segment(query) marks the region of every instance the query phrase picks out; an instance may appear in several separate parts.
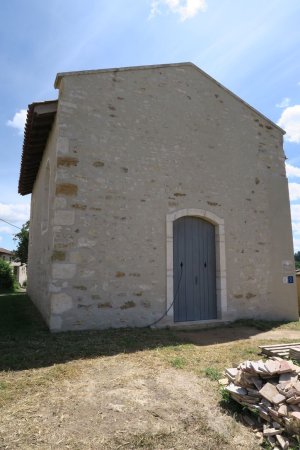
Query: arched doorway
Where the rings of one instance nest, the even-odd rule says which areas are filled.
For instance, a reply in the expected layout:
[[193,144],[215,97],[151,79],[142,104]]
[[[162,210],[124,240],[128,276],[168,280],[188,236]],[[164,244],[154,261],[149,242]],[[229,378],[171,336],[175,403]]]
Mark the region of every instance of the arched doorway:
[[184,216],[174,221],[173,226],[173,280],[174,302],[174,322],[209,320],[217,319],[216,275],[215,227],[212,223],[198,217],[188,216]]
[[[227,314],[227,286],[225,248],[225,238],[224,219],[209,211],[193,208],[187,208],[182,210],[174,211],[166,216],[166,234],[167,304],[167,317],[173,322],[189,323],[194,322],[211,322],[217,320],[226,320]],[[212,267],[215,266],[214,270],[208,269],[208,262],[204,260],[205,252],[202,251],[203,255],[199,260],[203,266],[201,270],[200,266],[197,274],[190,266],[194,258],[196,259],[197,252],[190,249],[195,245],[201,244],[193,244],[193,235],[198,234],[203,232],[210,236],[209,247],[214,255],[214,262],[210,259]],[[215,297],[210,306],[207,305],[209,296],[204,297],[204,303],[197,306],[194,305],[195,296],[194,292],[200,292],[199,282],[203,276],[203,272],[199,273],[202,269],[208,277],[207,283],[211,283],[209,289],[215,292]],[[182,261],[182,281],[179,287],[180,271],[178,273],[178,256],[174,256],[176,245],[183,245],[175,243],[178,238],[178,231],[181,240],[185,240],[186,231],[179,231],[187,226],[187,234],[192,233],[192,238],[188,241],[188,245],[184,255],[185,260],[179,260],[179,268]],[[185,289],[191,290],[191,284],[193,284],[192,297],[191,305],[184,306],[182,311],[180,300],[177,300],[177,295],[176,290]],[[182,291],[180,293],[181,302],[184,297]],[[200,242],[202,238],[198,236],[195,240]],[[201,285],[203,289],[207,289],[203,283]],[[193,220],[188,222],[189,217]],[[213,280],[214,279],[215,287],[213,287]],[[184,266],[187,273],[184,273]],[[178,221],[183,217],[183,221]],[[196,312],[198,307],[198,317]],[[200,218],[200,222],[196,221]]]

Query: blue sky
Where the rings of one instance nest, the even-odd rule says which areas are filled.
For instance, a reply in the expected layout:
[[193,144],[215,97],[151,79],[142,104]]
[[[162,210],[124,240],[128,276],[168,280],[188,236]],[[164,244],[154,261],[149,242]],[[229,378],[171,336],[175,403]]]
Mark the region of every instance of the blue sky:
[[[289,178],[295,249],[300,250],[300,12],[300,0],[255,0],[249,1],[231,0],[53,0],[46,2],[39,0],[2,0],[0,22],[0,53],[1,57],[0,88],[1,93],[0,116],[0,218],[20,227],[29,217],[30,196],[21,197],[17,192],[25,113],[28,103],[57,98],[57,92],[52,88],[56,73],[66,71],[191,61],[275,122],[279,123],[287,132],[284,148],[288,159],[287,171]],[[0,221],[0,246],[11,250],[15,245],[11,235],[19,230]]]

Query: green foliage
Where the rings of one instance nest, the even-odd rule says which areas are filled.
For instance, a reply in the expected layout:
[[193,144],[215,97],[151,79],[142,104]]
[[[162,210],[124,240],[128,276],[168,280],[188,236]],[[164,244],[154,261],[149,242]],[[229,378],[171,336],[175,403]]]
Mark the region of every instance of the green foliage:
[[273,447],[272,446],[268,440],[267,439],[266,437],[261,445],[261,448],[265,450],[272,450]]
[[176,368],[182,369],[186,364],[186,362],[184,358],[177,356],[179,357],[177,357],[170,361],[172,366]]
[[299,251],[294,254],[294,258],[296,262],[300,262],[300,251]]
[[16,286],[16,284],[12,269],[8,262],[1,259],[0,260],[0,290],[14,290]]
[[225,387],[222,387],[220,391],[221,395],[221,400],[219,403],[222,408],[227,411],[231,414],[234,415],[243,413],[244,407],[240,404],[231,398],[230,394]]
[[221,377],[221,376],[220,372],[216,369],[212,367],[209,367],[205,369],[205,373],[206,377],[213,381],[216,381],[220,379]]
[[28,257],[28,253],[29,233],[29,221],[27,221],[22,227],[20,232],[16,234],[15,233],[14,240],[18,242],[17,247],[15,251],[16,258],[17,258],[23,263],[27,263]]
[[230,394],[226,388],[224,387],[223,386],[220,390],[221,396],[222,398],[222,402],[225,403],[230,403],[232,400]]

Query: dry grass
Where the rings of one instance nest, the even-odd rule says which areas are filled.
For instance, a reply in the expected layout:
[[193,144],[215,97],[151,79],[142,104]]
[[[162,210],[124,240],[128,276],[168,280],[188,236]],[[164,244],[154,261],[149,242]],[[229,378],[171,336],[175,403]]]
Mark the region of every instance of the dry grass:
[[300,331],[300,320],[291,322],[268,321],[258,320],[238,320],[231,326],[238,326],[236,327],[245,326],[251,326],[257,329],[258,330],[264,331],[273,330],[295,330]]
[[[22,449],[125,449],[169,450],[194,449],[252,449],[260,448],[253,434],[220,406],[221,397],[216,377],[227,367],[237,365],[242,359],[256,359],[259,341],[238,338],[238,332],[250,326],[250,334],[256,332],[251,324],[236,324],[232,330],[210,330],[190,333],[165,330],[136,329],[50,334],[26,295],[14,294],[0,297],[0,448],[9,450]],[[235,340],[224,338],[226,331],[230,337],[235,329]],[[280,329],[289,325],[276,324]]]

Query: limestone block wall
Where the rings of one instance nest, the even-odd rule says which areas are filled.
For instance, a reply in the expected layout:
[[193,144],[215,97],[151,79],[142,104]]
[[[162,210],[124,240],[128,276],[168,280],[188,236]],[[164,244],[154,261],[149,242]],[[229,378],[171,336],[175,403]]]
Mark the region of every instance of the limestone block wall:
[[57,121],[55,121],[50,135],[33,189],[31,202],[30,226],[27,277],[27,291],[33,301],[38,307],[46,321],[49,323],[51,312],[50,296],[52,288],[51,279],[51,271],[53,247],[53,207],[55,195],[56,161],[57,127]]
[[[88,74],[66,75],[60,82],[56,146],[52,148],[50,139],[33,197],[37,196],[47,156],[51,151],[56,160],[53,214],[49,223],[53,230],[47,244],[46,255],[52,248],[49,292],[51,307],[49,322],[52,330],[99,328],[146,325],[160,316],[166,309],[166,216],[175,211],[185,209],[205,210],[224,220],[227,279],[227,310],[222,310],[220,319],[233,320],[239,317],[256,317],[274,319],[294,319],[297,315],[296,286],[283,283],[287,262],[293,259],[289,206],[281,131],[191,65],[142,70],[106,71]],[[34,289],[45,285],[45,271],[41,281],[35,281]]]

